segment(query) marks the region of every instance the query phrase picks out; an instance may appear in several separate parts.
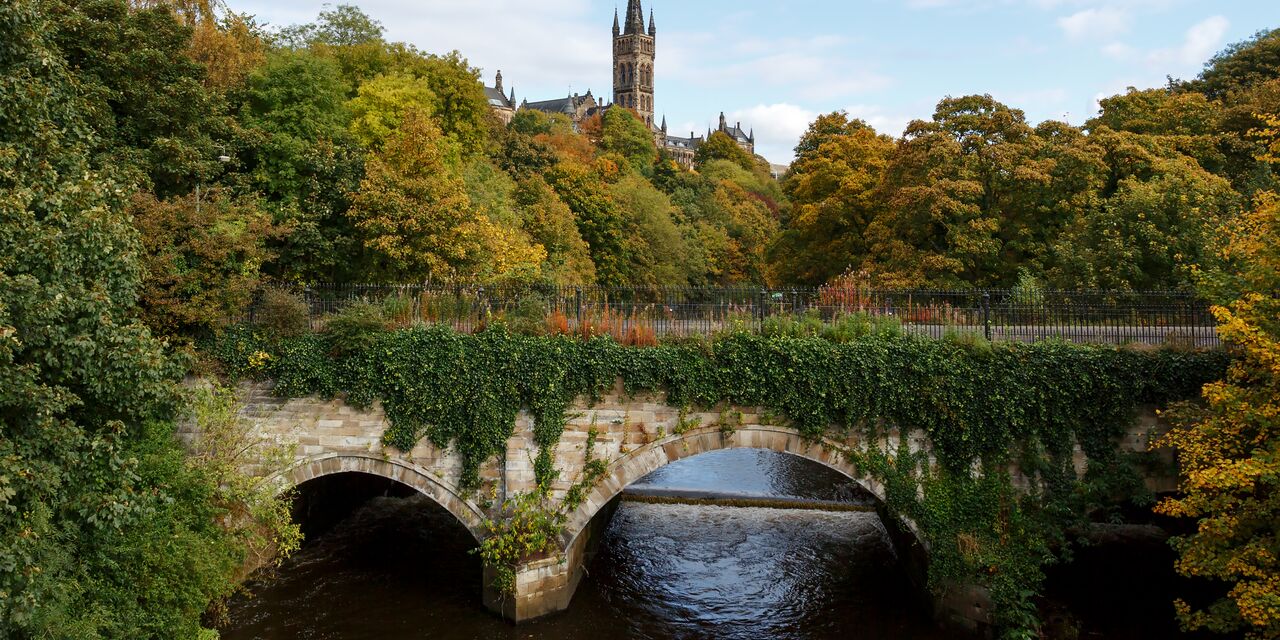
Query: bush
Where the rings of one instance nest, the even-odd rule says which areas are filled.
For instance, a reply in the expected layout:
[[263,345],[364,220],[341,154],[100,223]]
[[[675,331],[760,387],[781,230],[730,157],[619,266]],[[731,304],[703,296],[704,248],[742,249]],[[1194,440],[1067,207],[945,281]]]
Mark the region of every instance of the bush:
[[300,296],[285,289],[271,287],[264,290],[255,315],[256,325],[264,332],[277,339],[283,339],[301,336],[310,330],[310,308]]
[[544,335],[547,331],[547,320],[548,305],[542,297],[532,293],[521,298],[513,308],[504,315],[508,327],[512,332],[524,335]]
[[326,320],[323,336],[323,342],[330,354],[339,357],[345,357],[359,353],[373,346],[381,335],[388,331],[389,325],[383,307],[365,302],[357,302],[347,307],[338,313],[331,316]]
[[869,336],[882,337],[896,337],[902,335],[901,324],[897,317],[872,315],[865,312],[839,315],[821,329],[821,337],[831,342],[842,343]]

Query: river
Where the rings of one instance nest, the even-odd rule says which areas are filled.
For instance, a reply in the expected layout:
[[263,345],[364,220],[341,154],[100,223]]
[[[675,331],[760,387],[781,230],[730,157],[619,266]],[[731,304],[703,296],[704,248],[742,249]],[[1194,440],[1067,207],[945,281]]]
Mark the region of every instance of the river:
[[[267,639],[390,640],[417,638],[463,639],[736,638],[857,639],[866,638],[937,639],[951,637],[934,627],[901,570],[885,529],[874,512],[832,512],[621,502],[568,612],[516,627],[494,617],[480,604],[481,570],[469,534],[429,499],[412,497],[374,497],[321,533],[311,532],[304,548],[269,577],[260,577],[247,585],[251,594],[229,602],[230,623],[221,633],[225,640]],[[646,487],[807,498],[860,500],[839,475],[805,460],[767,451],[728,450],[705,454],[664,467],[640,482]],[[1087,596],[1072,606],[1093,614],[1078,636],[1114,640],[1172,635],[1167,596],[1145,597],[1129,593],[1126,607],[1110,607]],[[1080,591],[1079,581],[1099,569],[1085,566],[1050,581]],[[1115,570],[1115,559],[1107,558],[1104,567]]]

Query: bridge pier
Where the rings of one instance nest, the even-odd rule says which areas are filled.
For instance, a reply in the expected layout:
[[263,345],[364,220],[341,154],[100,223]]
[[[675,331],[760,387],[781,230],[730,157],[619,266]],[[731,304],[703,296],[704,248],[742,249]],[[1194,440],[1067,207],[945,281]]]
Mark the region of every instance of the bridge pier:
[[517,624],[560,612],[568,609],[576,590],[597,550],[610,521],[621,499],[615,498],[594,517],[589,525],[571,542],[565,554],[531,559],[516,569],[516,594],[502,594],[492,587],[494,576],[491,569],[485,568],[483,597],[485,606],[495,613]]
[[921,602],[929,611],[940,627],[967,637],[990,638],[994,632],[993,608],[989,593],[985,588],[975,585],[951,585],[940,594],[933,594],[928,585],[929,552],[918,536],[896,517],[882,503],[877,506],[877,511],[898,556],[898,564],[906,574],[914,592],[919,595]]

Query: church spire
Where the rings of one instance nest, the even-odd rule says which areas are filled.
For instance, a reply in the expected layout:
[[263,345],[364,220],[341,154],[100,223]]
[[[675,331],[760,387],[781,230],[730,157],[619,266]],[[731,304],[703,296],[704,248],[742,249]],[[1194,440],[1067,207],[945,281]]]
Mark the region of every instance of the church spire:
[[650,37],[656,37],[656,26],[654,16],[654,11],[652,7],[651,7],[648,32]]
[[628,0],[628,4],[626,20],[625,33],[628,35],[638,34],[643,35],[645,29],[643,11],[641,0]]
[[621,33],[619,18],[618,10],[615,6],[615,12],[613,28],[613,34],[616,39]]
[[667,132],[668,128],[667,121],[665,116],[664,114],[662,121],[661,127],[661,131],[665,134]]

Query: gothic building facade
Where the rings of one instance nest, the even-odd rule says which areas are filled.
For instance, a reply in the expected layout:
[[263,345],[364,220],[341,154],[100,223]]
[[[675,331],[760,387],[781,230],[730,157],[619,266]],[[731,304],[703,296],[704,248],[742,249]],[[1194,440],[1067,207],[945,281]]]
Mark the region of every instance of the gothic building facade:
[[[613,30],[613,93],[611,103],[603,104],[597,101],[590,91],[583,95],[571,94],[563,98],[534,102],[525,101],[516,106],[514,91],[507,97],[503,90],[501,72],[496,76],[495,87],[485,87],[491,105],[507,123],[518,109],[530,109],[567,115],[575,126],[584,119],[614,106],[623,107],[634,111],[652,131],[658,148],[666,151],[682,166],[691,167],[698,147],[710,137],[714,130],[708,129],[705,136],[695,136],[693,131],[686,137],[669,134],[665,116],[660,125],[656,123],[655,79],[657,44],[657,32],[654,14],[651,8],[647,29],[641,0],[629,0],[624,18],[615,11]],[[754,132],[743,131],[740,122],[730,127],[722,111],[716,131],[727,134],[748,153],[754,154]]]

